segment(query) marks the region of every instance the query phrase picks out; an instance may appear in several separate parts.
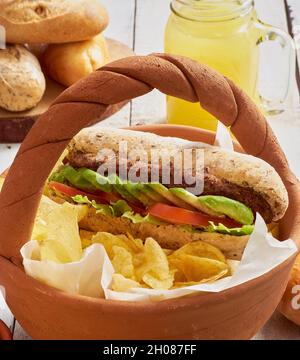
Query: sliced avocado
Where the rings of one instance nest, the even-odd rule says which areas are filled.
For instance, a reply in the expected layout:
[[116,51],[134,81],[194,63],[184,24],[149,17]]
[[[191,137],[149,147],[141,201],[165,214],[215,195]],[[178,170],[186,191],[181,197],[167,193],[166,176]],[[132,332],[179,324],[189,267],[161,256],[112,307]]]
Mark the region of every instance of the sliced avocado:
[[177,197],[183,201],[189,204],[195,208],[205,213],[206,214],[214,216],[218,216],[223,215],[213,210],[209,207],[204,204],[198,197],[193,194],[182,188],[172,188],[168,190]]
[[93,189],[98,189],[107,193],[112,192],[113,188],[109,181],[107,177],[105,177],[94,171],[86,168],[80,168],[78,171],[79,174],[95,188]]
[[206,195],[208,196],[201,196],[197,199],[204,205],[208,207],[212,210],[225,215],[232,219],[244,225],[249,225],[253,224],[254,220],[254,215],[251,209],[245,205],[235,200],[226,197],[220,196]]
[[195,210],[195,208],[190,205],[186,202],[182,200],[176,196],[167,188],[163,185],[159,183],[150,183],[146,185],[155,191],[166,199],[171,203],[179,207],[191,210]]
[[170,204],[170,202],[164,197],[157,192],[152,189],[151,187],[147,186],[149,184],[144,184],[140,183],[139,185],[139,189],[147,196],[156,203],[161,203]]
[[67,180],[70,184],[79,189],[86,190],[94,190],[94,186],[82,176],[82,173],[78,171],[71,166],[65,166],[56,173],[52,174],[50,180],[55,181],[64,182]]
[[129,193],[126,189],[124,185],[124,182],[115,174],[111,175],[110,174],[108,178],[110,183],[117,192],[126,200],[130,202],[136,202],[136,198]]
[[124,183],[123,185],[128,192],[134,197],[138,200],[145,206],[149,206],[153,204],[154,203],[153,200],[152,200],[140,190],[139,185],[141,184],[137,183],[133,183],[128,181],[129,182]]

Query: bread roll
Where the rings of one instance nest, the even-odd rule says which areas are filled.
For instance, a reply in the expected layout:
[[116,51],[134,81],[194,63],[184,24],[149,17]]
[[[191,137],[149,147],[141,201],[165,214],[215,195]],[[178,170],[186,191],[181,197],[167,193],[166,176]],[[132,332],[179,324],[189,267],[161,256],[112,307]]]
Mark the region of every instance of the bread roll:
[[69,86],[71,85],[80,79],[88,75],[108,62],[109,62],[109,56],[105,40],[101,33],[90,40],[80,42],[65,44],[61,44],[49,45],[43,55],[43,66],[46,73],[56,81],[65,86]]
[[99,0],[27,0],[23,1],[17,0],[7,0],[1,3],[0,12],[0,24],[5,27],[6,31],[7,42],[12,43],[62,43],[86,40],[98,34],[104,30],[108,23],[108,15],[106,10],[101,4]]
[[9,46],[4,50],[0,50],[0,107],[10,111],[24,111],[34,107],[41,99],[45,90],[45,78],[42,72],[37,58],[24,47],[20,45],[16,45],[14,46]]

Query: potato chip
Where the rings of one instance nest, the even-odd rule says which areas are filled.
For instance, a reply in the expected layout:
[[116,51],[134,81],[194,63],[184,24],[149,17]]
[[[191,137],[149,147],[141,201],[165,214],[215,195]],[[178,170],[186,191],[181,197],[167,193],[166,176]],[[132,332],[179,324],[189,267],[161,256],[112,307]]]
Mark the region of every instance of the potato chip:
[[175,281],[173,285],[173,288],[176,288],[190,286],[196,285],[204,283],[211,283],[218,280],[219,279],[226,275],[227,275],[227,270],[224,270],[224,271],[220,273],[215,276],[212,276],[212,277],[208,279],[203,279],[202,281],[192,282],[194,281],[186,282],[177,282]]
[[167,249],[163,249],[164,253],[168,256],[170,256],[174,251],[175,250]]
[[133,288],[137,288],[142,286],[137,282],[133,280],[129,279],[126,279],[123,275],[119,274],[113,274],[112,277],[111,289],[115,291],[124,292],[126,292]]
[[78,261],[82,255],[82,249],[77,220],[78,218],[78,211],[77,206],[74,206],[68,203],[58,204],[47,197],[42,196],[34,226],[32,238],[40,242],[40,260],[51,260],[56,262],[63,263]]
[[112,259],[114,255],[113,248],[114,246],[118,246],[123,248],[130,252],[132,252],[132,250],[127,241],[127,237],[124,235],[117,236],[106,232],[98,232],[92,239],[92,243],[99,243],[103,245],[110,259]]
[[145,273],[142,279],[144,283],[150,287],[150,288],[160,290],[165,290],[170,289],[173,285],[174,277],[172,273],[171,273],[164,279],[159,279],[155,276],[154,276],[150,273]]
[[129,233],[127,233],[127,242],[130,247],[131,247],[132,251],[136,253],[141,252],[144,250],[144,245],[142,240],[141,239],[137,239],[133,238],[133,236]]
[[209,244],[202,241],[195,241],[187,244],[183,246],[179,249],[173,252],[172,257],[175,256],[179,256],[183,254],[192,255],[198,257],[208,258],[211,259],[220,261],[224,263],[226,262],[225,256],[223,254],[219,249],[214,246]]
[[179,271],[183,274],[185,278],[185,282],[207,282],[221,277],[227,274],[229,270],[228,264],[220,261],[208,258],[194,256],[192,255],[182,254],[176,257],[175,264]]
[[144,245],[144,252],[142,257],[141,255],[141,266],[136,271],[138,280],[141,280],[145,273],[150,271],[156,276],[161,279],[166,278],[169,273],[169,267],[167,258],[159,244],[155,240],[151,238],[147,238]]
[[[136,256],[135,263],[135,273],[137,281],[142,281],[150,287],[157,289],[167,289],[171,287],[173,283],[174,273],[173,271],[170,271],[169,266],[168,260],[163,250],[160,246],[155,240],[151,238],[147,238],[144,245],[144,250],[143,255]],[[140,266],[137,265],[137,259],[139,259]]]
[[114,255],[111,261],[114,268],[115,272],[122,275],[127,278],[131,278],[131,280],[134,276],[134,268],[132,260],[132,256],[131,253],[124,248],[119,246],[113,246],[112,250]]
[[179,259],[175,257],[168,257],[169,265],[170,270],[173,271],[174,275],[174,282],[186,282],[186,278],[184,274],[180,268],[180,259]]
[[278,239],[279,237],[279,224],[275,222],[271,222],[273,223],[267,225],[268,229],[268,233],[269,231],[272,235],[274,237]]
[[92,245],[92,240],[93,236],[97,233],[81,229],[80,230],[80,236],[83,250],[84,249],[88,247],[88,246]]
[[82,205],[76,204],[77,214],[77,218],[78,224],[81,220],[85,219],[84,218],[88,213],[89,209],[87,205]]

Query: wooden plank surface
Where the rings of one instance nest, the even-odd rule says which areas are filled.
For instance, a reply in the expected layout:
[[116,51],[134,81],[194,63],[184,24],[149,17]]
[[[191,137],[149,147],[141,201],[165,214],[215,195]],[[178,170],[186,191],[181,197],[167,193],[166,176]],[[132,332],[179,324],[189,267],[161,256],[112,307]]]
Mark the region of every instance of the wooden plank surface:
[[[169,13],[169,0],[101,0],[108,9],[110,14],[110,23],[105,35],[119,40],[134,48],[137,54],[144,54],[163,51],[163,35],[165,26]],[[158,122],[163,122],[165,115],[165,97],[157,92],[152,93],[133,101],[131,105],[127,105],[122,111],[105,121],[104,125],[121,126],[126,126],[130,124]],[[295,114],[286,114],[269,120],[280,139],[282,145],[292,165],[300,178],[300,149],[294,149],[299,142],[300,130],[300,121],[298,122]],[[300,328],[293,325],[276,312],[267,324],[254,338],[259,339],[300,339]],[[283,0],[256,0],[256,6],[260,19],[284,30],[289,29]],[[12,161],[18,148],[17,144],[8,145],[0,144],[0,171],[4,170]],[[300,7],[299,0],[287,0],[292,9],[294,18],[293,22],[294,26],[300,23]],[[14,327],[14,339],[30,339],[17,322],[14,324],[11,317],[8,324]],[[262,80],[267,88],[275,85],[268,85],[268,81],[273,80],[266,77]],[[273,69],[272,74],[279,70],[274,70],[273,63],[266,66]]]
[[[102,0],[103,5],[107,8],[110,17],[110,21],[108,27],[105,31],[105,36],[118,40],[129,46],[131,48],[133,48],[134,38],[135,7],[135,0]],[[124,127],[129,126],[130,122],[131,108],[131,102],[125,106],[125,107],[108,119],[101,122],[100,126],[106,126]]]
[[[296,79],[298,88],[300,94],[300,1],[298,0],[285,0],[286,9],[288,20],[289,26],[289,30],[290,34],[294,37],[296,49],[297,51],[297,60]],[[299,115],[300,117],[300,112]]]

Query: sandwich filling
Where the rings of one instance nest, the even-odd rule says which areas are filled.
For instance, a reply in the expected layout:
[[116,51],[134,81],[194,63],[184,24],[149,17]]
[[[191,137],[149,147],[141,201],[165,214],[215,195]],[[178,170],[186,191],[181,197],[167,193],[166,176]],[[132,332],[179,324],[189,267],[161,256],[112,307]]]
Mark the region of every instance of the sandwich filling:
[[103,176],[90,168],[82,167],[76,168],[68,163],[52,174],[47,185],[47,189],[50,197],[84,205],[94,209],[96,214],[112,217],[125,218],[135,224],[144,222],[156,225],[164,225],[171,224],[189,232],[206,232],[237,236],[251,235],[255,218],[253,209],[241,202],[227,196],[212,194],[196,196],[188,191],[183,187],[168,187],[160,183],[135,183],[123,180],[117,175]]

